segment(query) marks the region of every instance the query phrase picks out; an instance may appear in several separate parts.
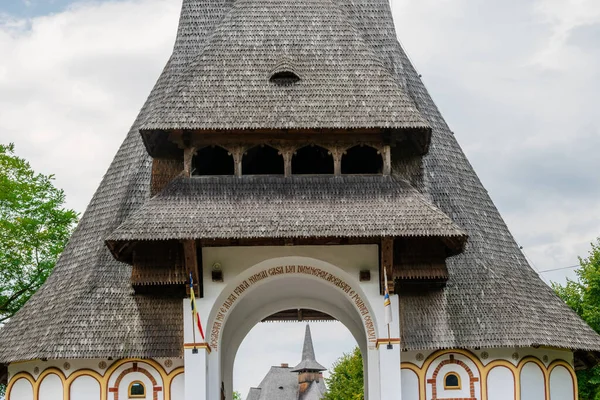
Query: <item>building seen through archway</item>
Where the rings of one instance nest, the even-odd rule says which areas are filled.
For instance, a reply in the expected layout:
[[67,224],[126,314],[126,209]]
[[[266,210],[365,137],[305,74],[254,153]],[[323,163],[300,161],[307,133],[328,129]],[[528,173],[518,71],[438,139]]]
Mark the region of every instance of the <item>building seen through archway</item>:
[[326,392],[326,387],[323,374],[326,368],[317,361],[311,333],[310,326],[306,324],[306,329],[302,346],[301,359],[297,365],[290,365],[287,363],[282,363],[277,366],[272,366],[257,387],[251,387],[245,400],[321,400]]

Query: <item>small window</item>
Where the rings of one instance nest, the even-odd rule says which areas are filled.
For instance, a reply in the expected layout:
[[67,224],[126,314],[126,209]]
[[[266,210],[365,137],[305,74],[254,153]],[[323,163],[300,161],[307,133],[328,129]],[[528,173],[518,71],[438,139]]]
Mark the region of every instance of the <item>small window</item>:
[[461,384],[460,377],[457,373],[451,372],[450,372],[445,375],[444,380],[444,389],[449,390],[460,390],[461,388]]
[[129,389],[129,398],[144,398],[146,394],[145,388],[144,384],[140,381],[134,381],[130,384]]
[[270,81],[278,85],[291,85],[299,81],[300,77],[292,71],[283,70],[285,71],[280,71],[275,73],[271,76]]
[[283,157],[278,150],[266,145],[260,145],[252,148],[245,152],[242,159],[242,175],[284,175],[284,162]]
[[297,83],[302,78],[296,73],[296,68],[291,60],[287,58],[282,58],[276,66],[271,72],[269,80],[273,83],[279,85],[291,85]]
[[292,158],[292,174],[296,175],[321,174],[334,174],[334,162],[333,157],[327,149],[319,146],[310,145],[298,149],[294,154]]
[[206,175],[210,176],[217,175],[234,175],[234,163],[233,156],[228,151],[221,147],[217,146],[208,146],[197,151],[192,160],[192,175]]
[[357,145],[347,150],[343,156],[341,162],[341,174],[381,174],[383,171],[383,157],[379,154],[378,150],[370,146],[362,145]]

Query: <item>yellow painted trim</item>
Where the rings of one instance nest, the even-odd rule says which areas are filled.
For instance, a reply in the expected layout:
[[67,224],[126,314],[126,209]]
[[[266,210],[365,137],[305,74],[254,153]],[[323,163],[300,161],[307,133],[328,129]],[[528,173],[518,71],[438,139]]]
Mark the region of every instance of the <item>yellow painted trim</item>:
[[69,375],[65,382],[64,390],[66,395],[66,400],[70,400],[70,392],[72,383],[80,376],[88,376],[94,379],[98,382],[100,389],[100,399],[106,399],[105,386],[103,383],[103,378],[100,374],[93,370],[87,369],[81,369],[75,371]]
[[506,360],[493,360],[485,366],[486,370],[486,389],[485,398],[482,393],[482,397],[486,400],[489,395],[489,390],[487,390],[487,379],[491,371],[495,368],[502,367],[507,368],[511,372],[513,376],[513,380],[514,398],[515,400],[520,397],[520,379],[516,373],[516,366],[512,363]]
[[487,374],[485,367],[475,354],[469,351],[460,349],[453,350],[448,349],[437,351],[428,356],[422,366],[423,374],[420,387],[420,400],[426,400],[426,374],[429,367],[438,357],[448,354],[458,354],[465,357],[475,364],[479,374],[480,391],[482,400],[487,400],[487,396],[484,396],[484,393],[487,393]]
[[[444,383],[444,389],[447,390],[461,390],[462,388],[462,384],[460,374],[457,373],[453,371],[447,372],[443,379]],[[447,386],[446,382],[446,378],[450,375],[453,375],[457,377],[458,381],[458,386]]]
[[184,373],[184,367],[176,367],[171,373],[167,374],[162,365],[154,360],[150,359],[131,358],[118,360],[107,369],[103,375],[91,369],[81,369],[73,372],[67,378],[62,370],[56,367],[50,367],[41,372],[37,379],[27,372],[19,372],[12,377],[8,383],[6,391],[6,399],[9,400],[10,393],[15,383],[20,379],[27,379],[32,386],[33,396],[33,400],[39,400],[39,389],[42,382],[45,377],[51,374],[57,375],[61,381],[63,388],[63,400],[70,400],[70,391],[73,381],[80,376],[89,376],[95,379],[100,385],[100,400],[108,400],[108,388],[109,382],[114,372],[122,365],[135,362],[149,366],[155,369],[161,377],[163,392],[163,400],[171,400],[170,391],[170,385],[173,378],[178,375]]
[[567,370],[571,376],[573,386],[574,400],[576,400],[578,393],[578,386],[577,377],[574,370],[573,366],[569,363],[563,360],[555,360],[547,367],[547,372],[548,388],[550,384],[550,377],[552,372],[557,366],[561,366],[567,369]]
[[104,383],[107,387],[107,393],[108,391],[108,385],[112,376],[117,369],[121,366],[128,363],[133,363],[146,364],[154,368],[159,374],[161,378],[163,384],[168,379],[168,375],[162,366],[162,365],[155,361],[150,359],[132,358],[130,359],[121,359],[112,364],[106,371],[104,375],[105,379]]
[[545,364],[537,358],[533,356],[527,356],[520,360],[516,368],[516,373],[519,378],[519,385],[518,397],[516,397],[516,400],[521,400],[521,387],[520,383],[521,373],[524,366],[528,363],[533,363],[540,367],[544,380],[545,399],[548,400],[550,399],[549,385],[548,382],[547,370]]
[[546,400],[551,400],[549,384],[550,380],[550,375],[553,369],[558,366],[563,366],[568,370],[571,376],[573,384],[575,397],[573,400],[577,399],[578,389],[576,375],[572,365],[566,361],[562,360],[555,360],[547,368],[541,360],[533,356],[528,356],[521,359],[517,365],[507,360],[494,360],[485,365],[481,362],[477,356],[466,350],[441,350],[430,354],[420,367],[410,362],[401,362],[401,369],[406,369],[412,371],[417,375],[419,384],[419,400],[426,400],[426,380],[427,372],[432,363],[441,356],[448,354],[459,354],[464,356],[474,363],[478,369],[481,393],[481,400],[488,400],[488,395],[487,380],[490,372],[495,368],[500,367],[504,367],[510,370],[513,375],[514,385],[514,400],[528,400],[526,399],[521,399],[521,384],[520,380],[522,368],[530,361],[540,367],[544,377],[545,397]]
[[[134,380],[136,381],[132,381],[129,385],[127,393],[128,393],[128,398],[145,398],[147,393],[147,390],[143,382],[138,380]],[[131,393],[131,389],[134,384],[141,384],[143,388],[143,392],[145,392],[141,395],[132,395]]]
[[185,343],[184,345],[184,349],[204,349],[209,353],[211,353],[212,350],[209,344],[205,342],[201,342],[197,343]]
[[399,338],[386,338],[384,339],[377,339],[376,342],[376,347],[378,350],[380,346],[382,345],[393,344],[391,345],[397,344],[398,346],[401,342]]
[[12,377],[8,383],[5,394],[7,400],[10,400],[10,397],[11,391],[14,385],[18,380],[23,379],[28,380],[31,385],[32,389],[32,393],[34,393],[36,384],[35,380],[32,375],[26,372],[21,372],[16,374]]
[[182,366],[176,368],[168,374],[168,382],[164,382],[164,391],[163,389],[164,396],[164,400],[170,400],[171,392],[171,386],[172,382],[176,376],[177,376],[184,373],[184,367]]
[[52,374],[56,375],[60,379],[63,391],[63,400],[69,400],[68,395],[65,391],[65,384],[66,378],[62,370],[58,368],[54,367],[49,367],[40,373],[36,381],[36,384],[34,388],[34,393],[33,400],[39,400],[39,390],[41,385],[43,381],[47,376]]

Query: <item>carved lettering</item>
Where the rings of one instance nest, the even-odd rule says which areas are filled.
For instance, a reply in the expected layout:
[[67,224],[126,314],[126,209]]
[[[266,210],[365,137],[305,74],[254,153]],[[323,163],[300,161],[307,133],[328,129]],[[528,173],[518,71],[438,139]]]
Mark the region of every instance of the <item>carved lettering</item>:
[[369,310],[365,302],[357,292],[347,283],[342,279],[322,269],[317,267],[297,265],[282,266],[274,267],[258,272],[242,282],[229,295],[220,307],[212,327],[211,332],[210,344],[213,351],[218,351],[219,336],[227,314],[238,298],[253,285],[269,277],[287,274],[302,274],[311,275],[328,282],[337,287],[342,291],[347,294],[349,298],[355,305],[363,319],[364,324],[369,342],[376,342],[376,330]]

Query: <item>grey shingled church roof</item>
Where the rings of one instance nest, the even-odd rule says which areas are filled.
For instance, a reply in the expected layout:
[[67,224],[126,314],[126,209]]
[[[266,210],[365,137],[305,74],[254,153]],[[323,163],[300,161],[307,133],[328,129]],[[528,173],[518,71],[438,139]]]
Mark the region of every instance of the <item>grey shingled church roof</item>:
[[116,248],[118,242],[136,240],[252,238],[361,237],[400,236],[427,236],[450,237],[463,241],[467,236],[451,219],[405,181],[393,177],[373,176],[317,176],[279,177],[259,176],[239,178],[234,176],[219,177],[177,178],[162,192],[151,199],[112,233],[106,240]]
[[305,335],[303,344],[302,357],[301,362],[291,370],[295,372],[302,371],[324,371],[327,369],[320,364],[316,360],[310,327],[307,323],[305,330]]
[[[432,128],[431,146],[419,167],[423,175],[416,187],[470,236],[465,252],[448,259],[449,281],[444,289],[424,295],[400,294],[402,346],[407,349],[543,346],[600,351],[600,337],[563,303],[530,267],[408,58],[397,41],[388,0],[339,0],[335,2],[409,97]],[[204,49],[212,33],[232,7],[232,3],[219,0],[184,0],[178,34],[173,53],[148,99],[116,155],[70,241],[48,280],[23,308],[0,330],[0,362],[46,358],[143,357],[176,357],[182,354],[182,309],[180,300],[134,295],[130,283],[131,267],[114,260],[104,242],[105,238],[149,199],[151,160],[140,137],[140,126],[173,91],[190,64]]]

